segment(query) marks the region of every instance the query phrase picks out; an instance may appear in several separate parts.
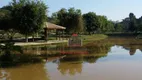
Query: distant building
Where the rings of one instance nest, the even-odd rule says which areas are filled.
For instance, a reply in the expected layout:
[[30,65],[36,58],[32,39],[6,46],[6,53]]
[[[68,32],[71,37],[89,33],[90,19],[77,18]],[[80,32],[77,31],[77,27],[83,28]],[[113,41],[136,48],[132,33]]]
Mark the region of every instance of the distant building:
[[48,39],[48,35],[51,30],[56,30],[56,35],[57,37],[59,30],[62,34],[63,32],[66,28],[65,27],[54,24],[53,23],[45,22],[44,31],[45,40],[47,41]]

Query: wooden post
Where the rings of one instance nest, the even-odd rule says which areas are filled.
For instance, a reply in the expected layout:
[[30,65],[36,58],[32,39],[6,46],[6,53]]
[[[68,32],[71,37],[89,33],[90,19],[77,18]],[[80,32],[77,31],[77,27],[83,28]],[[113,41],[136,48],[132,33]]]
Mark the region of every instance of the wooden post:
[[61,37],[60,34],[60,29],[59,31],[59,41]]
[[64,30],[62,30],[62,40],[64,40]]
[[57,34],[58,36],[57,28],[56,30],[56,41],[57,39]]

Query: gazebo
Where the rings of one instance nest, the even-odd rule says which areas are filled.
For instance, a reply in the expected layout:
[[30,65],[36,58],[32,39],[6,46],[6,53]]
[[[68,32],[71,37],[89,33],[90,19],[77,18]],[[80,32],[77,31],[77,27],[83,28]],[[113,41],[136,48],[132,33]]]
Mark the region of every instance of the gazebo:
[[[56,38],[57,40],[57,36],[60,30],[61,33],[62,31],[62,36],[64,32],[64,31],[66,28],[62,26],[57,25],[49,22],[45,22],[44,32],[45,36],[45,39],[47,42],[48,38],[48,33],[52,30],[56,30]],[[61,36],[59,33],[59,40]]]

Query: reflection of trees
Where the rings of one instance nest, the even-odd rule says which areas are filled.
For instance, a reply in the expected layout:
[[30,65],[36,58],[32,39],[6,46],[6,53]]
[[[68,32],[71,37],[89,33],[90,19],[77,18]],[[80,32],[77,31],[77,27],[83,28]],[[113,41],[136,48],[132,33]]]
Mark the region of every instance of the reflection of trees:
[[106,53],[110,51],[111,45],[108,43],[98,44],[100,43],[94,43],[86,45],[86,47],[89,53],[93,54],[100,53]]
[[68,74],[73,75],[75,75],[77,73],[81,73],[82,71],[82,64],[80,63],[60,63],[58,66],[58,70],[64,75],[68,73]]
[[65,57],[59,60],[61,61],[58,63],[58,70],[64,75],[68,73],[71,75],[75,75],[77,73],[81,73],[82,71],[82,66],[83,60],[81,55],[69,55]]
[[49,55],[51,55],[52,53],[53,56],[61,52],[62,49],[63,51],[64,47],[62,44],[61,46],[57,45],[50,45],[46,46],[44,45],[42,46],[35,46],[23,47],[23,50],[25,54],[31,54],[42,55],[46,55],[44,54]]
[[131,47],[129,53],[130,55],[134,55],[136,51],[136,48]]
[[88,53],[89,52],[88,54],[72,54],[68,55],[65,57],[61,59],[60,60],[58,64],[58,69],[63,75],[67,74],[74,75],[77,73],[81,73],[82,71],[82,66],[83,62],[93,63],[97,61],[99,58],[107,56],[107,53],[110,51],[111,45],[110,46],[107,42],[107,44],[100,44],[102,45],[93,44],[85,46],[85,47]]
[[135,54],[137,49],[142,50],[142,39],[136,39],[131,37],[130,39],[130,37],[126,38],[122,38],[121,36],[121,38],[117,37],[118,38],[109,38],[102,41],[107,42],[105,41],[110,42],[111,42],[111,43],[119,46],[123,46],[124,49],[129,50],[129,54],[132,55],[134,55]]
[[5,70],[0,70],[0,80],[10,80],[9,75]]
[[[7,80],[49,80],[49,77],[45,69],[44,70],[44,65],[42,64],[33,64],[35,65],[24,66],[16,68],[5,69],[4,72],[5,70],[5,74],[3,75],[6,75],[2,77],[2,79]],[[1,77],[0,79],[1,80]]]
[[[106,48],[109,48],[110,44],[109,46],[110,43],[114,45],[116,45],[123,46],[125,49],[130,50],[130,55],[134,55],[135,51],[135,49],[139,49],[142,50],[142,45],[141,47],[142,41],[141,39],[129,38],[107,38],[107,39],[96,41],[95,41],[92,43],[90,43],[84,46],[88,49],[89,54],[90,53],[105,53],[109,51],[104,51],[108,49]],[[67,50],[65,49],[69,50],[65,47],[63,46],[67,46],[62,44],[61,44],[59,45],[49,45],[51,46],[47,45],[49,46],[44,45],[40,46],[28,47],[28,49],[26,49],[27,47],[24,48],[24,52],[27,53],[32,54],[30,53],[39,54],[50,54],[48,55],[53,54],[51,55],[59,53],[62,51]],[[130,47],[134,47],[135,48],[130,48]],[[89,49],[90,48],[92,49]]]
[[101,56],[97,55],[90,55],[82,57],[85,59],[83,60],[89,63],[95,63],[99,58],[104,57],[107,55],[105,54]]
[[137,49],[138,49],[142,50],[142,45],[138,45],[131,44],[127,45],[120,45],[123,46],[124,49],[128,50],[130,55],[134,55],[135,54]]
[[107,53],[110,51],[111,45],[108,43],[99,44],[97,41],[97,43],[93,43],[88,45],[86,45],[86,47],[89,53],[87,56],[84,56],[84,60],[90,63],[92,63],[96,62],[99,58],[107,56]]

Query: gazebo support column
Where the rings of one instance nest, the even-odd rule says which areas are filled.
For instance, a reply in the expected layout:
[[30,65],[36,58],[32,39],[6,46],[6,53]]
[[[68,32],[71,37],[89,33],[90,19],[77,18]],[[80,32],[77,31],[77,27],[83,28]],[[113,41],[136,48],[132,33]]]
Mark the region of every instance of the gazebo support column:
[[64,30],[62,30],[62,40],[64,40]]
[[59,32],[59,41],[61,38],[60,29]]
[[49,38],[47,37],[49,37],[48,34],[49,32],[50,34],[49,30],[56,30],[56,40],[60,40],[64,37],[63,33],[64,34],[63,30],[65,30],[67,28],[57,25],[47,22],[45,22],[44,34],[46,42]]
[[57,29],[56,32],[56,39],[57,41],[57,37],[58,33],[57,35]]

